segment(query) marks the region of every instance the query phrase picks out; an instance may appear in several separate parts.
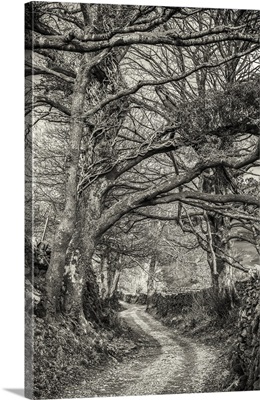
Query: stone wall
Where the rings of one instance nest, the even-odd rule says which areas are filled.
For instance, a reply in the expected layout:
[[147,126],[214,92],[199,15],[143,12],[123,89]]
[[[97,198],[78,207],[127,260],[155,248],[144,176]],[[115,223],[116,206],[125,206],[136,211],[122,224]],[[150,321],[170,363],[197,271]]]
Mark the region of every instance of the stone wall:
[[[208,313],[211,311],[216,312],[217,307],[222,309],[226,306],[228,311],[230,308],[229,300],[225,298],[220,301],[221,298],[215,296],[212,288],[206,288],[204,289],[181,292],[173,294],[164,294],[156,292],[147,300],[147,295],[143,293],[136,295],[120,293],[118,295],[121,300],[131,303],[146,304],[148,311],[161,317],[174,316],[182,315],[187,312],[189,312],[195,302],[200,305],[207,308]],[[238,296],[238,305],[244,293],[247,286],[247,282],[236,282],[236,289]]]
[[230,365],[234,375],[234,379],[229,388],[231,390],[260,390],[260,277],[259,274],[253,277],[246,283],[244,291],[237,329],[237,337],[231,352],[231,358]]
[[[185,313],[191,308],[194,301],[198,301],[202,303],[208,303],[210,296],[210,289],[206,289],[202,290],[194,291],[189,291],[181,293],[166,295],[156,292],[149,298],[148,307],[149,312],[156,314],[161,317],[165,317],[170,315],[173,316]],[[147,295],[142,293],[138,295],[124,294],[120,293],[120,298],[125,301],[131,303],[136,303],[144,305],[147,304]]]
[[141,293],[137,295],[130,294],[121,292],[117,292],[117,296],[119,300],[122,300],[128,303],[133,303],[131,304],[137,303],[143,305],[145,305],[147,302],[147,295],[143,293]]
[[175,316],[182,314],[186,312],[191,308],[194,301],[198,298],[204,302],[204,297],[208,296],[206,290],[201,290],[196,292],[187,292],[175,294],[167,295],[163,295],[159,293],[155,293],[149,300],[149,308],[148,306],[150,312],[154,312],[160,316],[160,317]]

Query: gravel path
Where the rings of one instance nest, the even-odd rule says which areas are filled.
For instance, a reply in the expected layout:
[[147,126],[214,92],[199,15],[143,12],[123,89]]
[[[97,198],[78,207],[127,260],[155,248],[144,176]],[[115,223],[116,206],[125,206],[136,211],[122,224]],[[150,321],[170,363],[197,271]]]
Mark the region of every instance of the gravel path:
[[147,339],[142,342],[142,348],[135,357],[99,370],[95,373],[91,373],[82,386],[75,388],[70,388],[69,393],[79,397],[150,395],[161,394],[188,393],[202,392],[205,391],[205,383],[209,374],[212,370],[216,356],[216,351],[214,347],[208,346],[195,342],[190,339],[181,337],[171,329],[164,326],[150,315],[146,313],[144,306],[122,303],[126,309],[120,313],[122,317],[132,330],[137,331],[139,335],[143,335]]

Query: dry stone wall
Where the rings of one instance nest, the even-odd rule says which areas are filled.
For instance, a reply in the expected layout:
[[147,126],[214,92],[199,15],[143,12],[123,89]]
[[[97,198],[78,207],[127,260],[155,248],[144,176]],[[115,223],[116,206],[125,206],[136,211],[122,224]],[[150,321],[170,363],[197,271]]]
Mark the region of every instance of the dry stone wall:
[[253,277],[246,283],[242,300],[242,304],[239,317],[236,341],[232,349],[231,356],[231,367],[236,378],[229,389],[238,390],[260,390],[260,276],[258,275]]
[[[172,294],[165,295],[157,292],[152,295],[149,299],[147,309],[148,307],[149,312],[156,314],[161,317],[172,316],[179,315],[186,312],[191,308],[194,301],[199,301],[202,303],[208,303],[210,296],[211,289],[203,289],[205,290],[191,291],[182,293]],[[138,295],[124,294],[120,293],[120,298],[125,301],[130,303],[147,304],[147,295],[142,293]]]

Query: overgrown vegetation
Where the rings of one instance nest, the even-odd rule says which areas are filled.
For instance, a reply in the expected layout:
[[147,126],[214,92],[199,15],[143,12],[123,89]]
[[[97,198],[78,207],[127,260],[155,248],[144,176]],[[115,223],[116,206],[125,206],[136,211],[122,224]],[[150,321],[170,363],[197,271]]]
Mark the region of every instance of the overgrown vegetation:
[[[89,276],[88,283],[84,291],[83,306],[87,323],[78,325],[78,321],[61,314],[60,318],[55,321],[46,322],[46,310],[44,305],[46,301],[45,280],[48,260],[42,246],[35,246],[35,252],[34,278],[33,285],[30,279],[30,273],[27,273],[25,284],[27,308],[25,323],[28,329],[32,329],[33,335],[33,342],[30,341],[30,336],[26,337],[26,347],[28,352],[32,345],[33,356],[33,398],[53,398],[62,397],[63,390],[70,385],[80,385],[86,378],[87,371],[105,363],[121,362],[124,356],[128,356],[137,349],[135,342],[137,337],[118,318],[118,311],[122,309],[116,296],[109,300],[104,301],[100,300],[94,301],[99,298],[95,292],[96,282],[93,275]],[[27,242],[27,253],[31,249]]]
[[47,324],[43,319],[35,317],[34,322],[34,375],[35,379],[34,384],[34,394],[35,398],[53,398],[62,397],[63,390],[69,386],[77,385],[81,385],[83,381],[87,379],[87,371],[105,362],[121,361],[124,355],[128,355],[132,348],[136,348],[134,342],[130,339],[128,330],[114,321],[113,330],[103,327],[94,328],[90,323],[87,331],[75,324],[73,320],[64,319],[58,322]]

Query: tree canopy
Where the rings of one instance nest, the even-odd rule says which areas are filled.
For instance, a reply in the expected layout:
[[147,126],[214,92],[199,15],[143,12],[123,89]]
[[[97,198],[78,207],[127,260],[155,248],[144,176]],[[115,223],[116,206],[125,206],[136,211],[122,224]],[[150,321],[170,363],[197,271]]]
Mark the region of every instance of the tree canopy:
[[[178,224],[183,233],[192,235],[208,256],[208,261],[214,277],[221,274],[225,264],[246,271],[246,267],[233,258],[228,248],[228,236],[236,222],[242,226],[253,244],[257,246],[259,226],[257,182],[259,167],[259,20],[259,11],[200,9],[181,7],[166,7],[32,2],[26,6],[26,71],[27,90],[26,103],[28,144],[33,143],[34,204],[37,209],[35,235],[44,223],[44,212],[51,216],[52,254],[47,274],[48,316],[54,316],[61,308],[61,289],[65,269],[77,263],[78,279],[72,279],[77,288],[71,298],[76,315],[82,315],[81,305],[82,291],[93,256],[103,242],[114,236],[120,244],[125,240],[118,232],[128,226],[134,236],[133,226],[139,226],[142,233],[143,222],[152,219]],[[79,251],[80,257],[69,257]],[[252,185],[245,184],[250,176]]]

